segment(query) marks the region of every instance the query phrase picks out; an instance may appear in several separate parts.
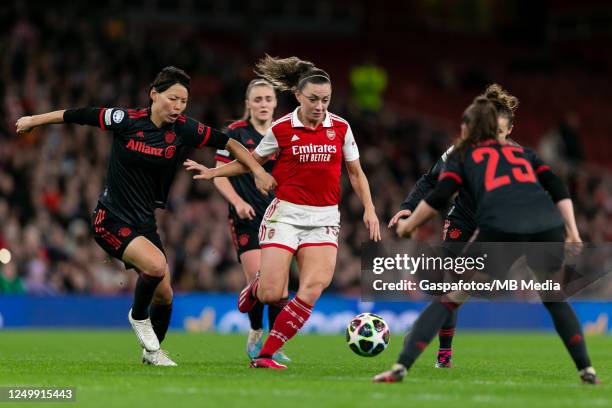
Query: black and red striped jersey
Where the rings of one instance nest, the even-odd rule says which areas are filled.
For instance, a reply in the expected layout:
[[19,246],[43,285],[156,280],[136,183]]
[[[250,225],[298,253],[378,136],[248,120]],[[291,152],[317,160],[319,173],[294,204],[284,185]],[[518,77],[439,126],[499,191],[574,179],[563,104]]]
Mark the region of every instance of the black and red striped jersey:
[[[229,178],[230,183],[236,192],[241,198],[252,206],[256,214],[252,222],[258,229],[260,223],[267,208],[274,198],[274,194],[264,195],[256,188],[253,176],[251,172],[235,176]],[[233,123],[228,126],[228,136],[238,141],[246,148],[252,152],[264,137],[258,132],[249,121],[242,120]],[[217,151],[216,160],[226,163],[234,159],[227,150],[221,149]],[[269,159],[262,167],[270,174],[275,163],[275,159]],[[229,215],[236,220],[239,218],[234,207],[230,203],[229,208]]]
[[474,197],[476,204],[475,220],[479,228],[496,230],[511,233],[535,233],[563,225],[563,220],[549,193],[544,189],[538,180],[538,174],[551,170],[532,150],[512,144],[501,144],[496,141],[490,140],[467,149],[463,160],[455,153],[451,154],[439,176],[440,181],[447,179],[454,180],[458,188],[466,189],[470,196]]
[[[94,108],[85,108],[81,111],[87,111],[87,115],[74,115],[80,110],[67,110],[64,116],[64,121],[97,126],[104,130],[112,131],[113,139],[106,179],[106,185],[99,201],[115,215],[129,224],[144,225],[155,223],[154,212],[156,208],[164,208],[171,185],[177,170],[191,148],[200,148],[206,146],[217,148],[224,148],[229,139],[227,135],[211,128],[187,116],[180,115],[175,122],[158,128],[150,119],[150,109]],[[72,116],[88,119],[69,120]]]

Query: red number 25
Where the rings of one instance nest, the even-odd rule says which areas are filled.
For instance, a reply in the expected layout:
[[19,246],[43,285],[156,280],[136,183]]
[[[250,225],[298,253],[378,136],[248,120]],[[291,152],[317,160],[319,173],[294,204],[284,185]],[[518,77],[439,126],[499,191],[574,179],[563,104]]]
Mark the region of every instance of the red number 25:
[[[489,156],[485,172],[485,188],[487,192],[511,183],[510,175],[507,174],[496,176],[497,168],[499,161],[499,154],[497,150],[491,147],[479,147],[472,152],[472,157],[476,164],[485,160],[485,156]],[[515,153],[524,151],[521,147],[515,146],[503,146],[501,151],[506,160],[512,165],[512,176],[517,182],[524,183],[536,183],[536,177],[531,164],[524,158],[515,156]]]

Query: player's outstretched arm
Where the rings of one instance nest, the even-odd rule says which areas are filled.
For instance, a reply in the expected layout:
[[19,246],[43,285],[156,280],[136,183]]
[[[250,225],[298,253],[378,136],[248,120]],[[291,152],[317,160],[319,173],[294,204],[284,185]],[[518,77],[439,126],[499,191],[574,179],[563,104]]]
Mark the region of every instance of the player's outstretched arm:
[[443,167],[448,155],[452,148],[452,147],[442,155],[426,173],[421,176],[400,206],[400,210],[395,214],[389,222],[388,228],[394,227],[398,222],[400,218],[409,217],[421,200],[425,198],[436,186],[441,170]]
[[422,200],[417,206],[414,212],[406,219],[400,219],[397,224],[396,234],[400,237],[407,238],[411,238],[416,229],[438,213],[435,209],[424,200]]
[[[242,144],[231,138],[226,145],[226,150],[242,165],[247,167],[254,175],[256,187],[263,193],[266,194],[271,190],[275,188],[277,184],[275,179],[260,165],[268,159],[262,158],[254,152],[253,156]],[[226,166],[227,166],[233,163],[228,163],[227,165],[216,168],[221,169]],[[218,174],[215,176],[227,176],[223,174]]]
[[348,161],[346,163],[349,179],[354,190],[364,206],[364,213],[363,220],[369,232],[370,239],[376,242],[381,241],[380,227],[379,223],[372,200],[368,181],[361,167],[359,159],[356,160]]
[[416,229],[438,213],[442,209],[443,209],[453,195],[459,189],[459,182],[453,177],[442,177],[434,189],[418,205],[413,213],[406,219],[402,219],[398,221],[396,232],[399,237],[410,238]]
[[[192,178],[196,180],[211,180],[217,177],[231,177],[249,172],[249,169],[243,164],[236,160],[215,168],[209,168],[188,158],[183,164],[188,171],[192,171],[196,173]],[[259,163],[264,163],[269,159],[260,157],[257,153],[253,153],[254,160],[255,160]],[[276,181],[272,178],[274,182],[273,185],[276,186]],[[260,189],[265,195],[268,191],[263,191]]]
[[16,132],[19,134],[28,132],[34,128],[40,126],[50,124],[59,124],[64,123],[64,114],[65,110],[60,110],[37,115],[27,116],[22,117],[18,119],[15,125],[16,127]]

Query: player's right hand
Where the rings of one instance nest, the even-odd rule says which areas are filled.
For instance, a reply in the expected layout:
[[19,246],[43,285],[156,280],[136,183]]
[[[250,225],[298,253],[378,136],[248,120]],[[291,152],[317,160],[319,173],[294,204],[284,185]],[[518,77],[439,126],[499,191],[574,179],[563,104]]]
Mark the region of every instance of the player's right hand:
[[194,175],[192,179],[199,179],[210,180],[215,177],[215,173],[214,168],[209,168],[205,166],[190,159],[188,159],[182,164],[185,166],[186,170],[190,171],[199,172],[199,174]]
[[239,219],[244,219],[253,220],[256,214],[254,208],[246,202],[242,200],[241,201],[241,202],[235,204],[234,206],[238,215]]
[[408,217],[412,214],[412,210],[401,210],[395,214],[390,221],[388,225],[389,229],[396,225],[400,219],[401,218]]
[[410,239],[414,233],[416,229],[411,225],[411,221],[404,219],[400,219],[397,224],[397,226],[396,233],[399,238],[405,238]]
[[267,195],[278,185],[276,181],[268,172],[262,171],[258,174],[254,174],[254,178],[256,187],[262,194]]
[[19,134],[25,133],[30,131],[34,126],[32,116],[26,116],[19,118],[15,124],[16,128],[16,133]]

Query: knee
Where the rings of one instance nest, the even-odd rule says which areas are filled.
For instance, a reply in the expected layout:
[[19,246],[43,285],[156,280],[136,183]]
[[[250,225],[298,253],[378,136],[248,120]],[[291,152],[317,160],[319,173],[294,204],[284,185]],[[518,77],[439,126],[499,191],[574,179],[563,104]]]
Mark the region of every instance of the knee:
[[161,257],[156,257],[149,262],[147,266],[143,270],[143,272],[149,275],[158,277],[162,277],[166,274],[167,267],[165,258]]
[[298,295],[300,299],[307,303],[312,305],[318,300],[322,293],[324,289],[329,286],[329,282],[317,281],[312,281],[310,282],[304,282],[302,285],[301,283],[298,291]]
[[260,284],[257,291],[257,297],[259,301],[263,303],[268,304],[274,303],[280,301],[283,297],[283,288],[278,288],[274,286],[268,286]]

